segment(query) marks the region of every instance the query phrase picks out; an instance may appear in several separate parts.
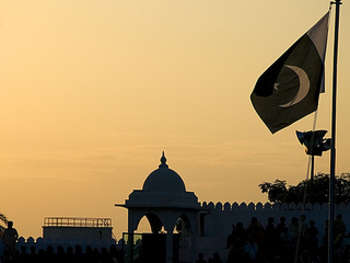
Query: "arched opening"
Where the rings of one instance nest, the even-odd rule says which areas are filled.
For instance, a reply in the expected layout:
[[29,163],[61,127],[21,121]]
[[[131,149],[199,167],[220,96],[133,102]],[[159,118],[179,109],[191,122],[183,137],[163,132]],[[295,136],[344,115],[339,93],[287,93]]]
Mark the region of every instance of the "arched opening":
[[152,213],[146,213],[140,220],[137,227],[137,232],[146,233],[158,234],[161,233],[164,228],[164,227],[160,219],[156,214]]
[[151,226],[149,222],[149,221],[145,215],[144,215],[139,222],[138,226],[137,227],[136,232],[141,233],[152,233]]
[[175,227],[174,232],[183,236],[189,236],[192,234],[191,225],[189,220],[187,216],[186,215],[182,215],[176,219]]
[[158,216],[154,213],[146,213],[139,221],[136,230],[137,231],[134,236],[133,260],[141,262],[164,263],[166,254],[166,236],[164,233],[164,227],[162,222]]
[[176,219],[176,221],[174,231],[174,258],[176,258],[177,262],[191,262],[192,258],[193,249],[192,246],[192,237],[193,233],[191,224],[189,219],[187,215],[183,214]]

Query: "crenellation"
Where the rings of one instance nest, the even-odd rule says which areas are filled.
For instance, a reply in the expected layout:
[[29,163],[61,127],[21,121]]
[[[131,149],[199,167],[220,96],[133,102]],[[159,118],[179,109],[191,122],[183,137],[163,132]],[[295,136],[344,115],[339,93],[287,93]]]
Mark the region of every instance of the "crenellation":
[[248,210],[253,211],[255,211],[255,204],[252,202],[251,201],[248,205]]
[[236,202],[235,201],[232,205],[232,210],[235,210],[239,208],[239,204]]
[[321,206],[321,210],[325,210],[328,211],[328,203],[323,203]]
[[264,204],[264,209],[272,209],[272,208],[271,204],[267,202],[267,203]]
[[313,208],[313,204],[311,203],[306,203],[305,206],[305,210],[312,210]]
[[247,204],[244,202],[242,202],[239,206],[240,209],[245,209],[246,211],[247,207]]
[[285,211],[289,209],[289,205],[285,203],[282,203],[280,206],[280,210],[283,211]]
[[339,203],[341,204],[336,205],[336,209],[341,210],[345,210],[347,208],[347,204],[343,203]]
[[320,211],[321,209],[321,205],[318,203],[314,203],[313,206],[312,210],[313,209],[315,211]]
[[[286,218],[288,226],[293,217],[299,218],[301,215],[305,215],[307,224],[311,220],[315,221],[320,234],[320,237],[324,235],[325,223],[328,217],[328,204],[314,204],[308,203],[304,205],[301,203],[296,204],[294,203],[272,204],[268,202],[264,204],[260,203],[254,203],[250,202],[248,205],[243,201],[240,205],[236,202],[232,203],[225,202],[223,206],[221,202],[217,202],[214,206],[214,202],[210,202],[207,206],[210,210],[209,214],[206,218],[206,232],[209,236],[214,235],[218,235],[226,238],[229,234],[232,228],[232,224],[236,224],[241,221],[246,228],[249,224],[252,217],[256,217],[263,226],[266,226],[269,217],[274,218],[276,225],[282,216]],[[344,222],[350,222],[350,207],[346,204],[339,204],[336,208],[336,215],[339,213],[343,215]],[[207,203],[203,202],[202,206],[205,207]],[[350,225],[346,227],[350,229]]]
[[231,212],[232,210],[231,211],[231,206],[229,202],[225,202],[224,207],[224,212]]
[[[46,240],[40,237],[35,240],[33,237],[29,237],[26,241],[25,238],[21,236],[17,239],[16,246],[17,250],[19,250],[23,247],[27,249],[28,252],[31,247],[35,248],[36,251],[40,251],[41,249],[45,250],[50,246],[55,250],[59,246],[65,249],[75,246],[76,243],[71,241]],[[109,247],[112,245],[117,245],[116,240],[112,239],[108,242],[103,241],[101,242],[100,240],[92,242],[82,242],[79,244],[82,248],[84,250],[88,247],[95,249],[100,249],[104,248]]]
[[263,204],[260,202],[258,202],[255,207],[256,211],[260,211],[260,210],[264,209]]
[[222,212],[222,207],[223,207],[221,202],[219,202],[215,205],[215,208],[218,212]]
[[296,207],[297,210],[304,210],[304,204],[302,203],[298,203]]
[[272,209],[276,211],[280,210],[280,204],[278,203],[276,203],[272,205]]
[[290,203],[289,206],[289,210],[296,210],[297,205],[293,202],[294,203]]
[[[240,212],[249,211],[258,212],[262,212],[262,211],[271,213],[289,211],[328,211],[328,204],[310,203],[303,204],[303,203],[285,203],[279,204],[281,203],[272,204],[268,202],[264,203],[264,204],[260,202],[256,203],[251,202],[248,204],[244,202],[239,204],[235,202],[231,204],[229,202],[221,203],[223,202],[218,202],[215,204],[211,201],[208,203],[205,201],[200,204],[200,208],[209,209],[213,209],[224,212]],[[336,205],[336,209],[340,211],[346,211],[350,210],[350,204],[344,203]]]

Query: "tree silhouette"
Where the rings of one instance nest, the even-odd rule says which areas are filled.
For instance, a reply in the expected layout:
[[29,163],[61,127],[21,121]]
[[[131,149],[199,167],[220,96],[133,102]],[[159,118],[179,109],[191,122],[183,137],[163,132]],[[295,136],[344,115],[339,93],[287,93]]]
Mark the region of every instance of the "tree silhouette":
[[8,222],[8,220],[6,216],[4,214],[0,213],[0,234],[4,231],[7,226]]
[[[315,176],[313,181],[311,180],[304,180],[294,186],[292,185],[287,186],[285,181],[277,179],[273,183],[265,182],[259,185],[259,187],[263,193],[267,193],[269,201],[273,203],[296,203],[303,202],[305,191],[306,193],[306,197],[305,201],[312,203],[328,203],[329,181],[329,174],[320,173]],[[335,203],[346,203],[350,202],[350,173],[344,173],[340,175],[342,176],[337,176],[335,180]]]

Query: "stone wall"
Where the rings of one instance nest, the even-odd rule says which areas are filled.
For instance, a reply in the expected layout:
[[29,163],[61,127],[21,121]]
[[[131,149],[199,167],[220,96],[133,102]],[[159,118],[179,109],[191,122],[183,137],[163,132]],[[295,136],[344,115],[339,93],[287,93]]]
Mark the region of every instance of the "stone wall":
[[[257,217],[260,223],[265,226],[269,217],[273,217],[276,225],[279,223],[279,219],[281,216],[285,216],[287,226],[289,225],[292,217],[299,217],[302,215],[306,215],[306,223],[308,224],[310,220],[314,220],[319,231],[319,240],[321,240],[324,234],[325,222],[328,218],[328,204],[293,204],[271,205],[269,202],[264,204],[260,203],[255,204],[250,202],[247,206],[246,202],[241,204],[235,203],[231,204],[227,202],[223,204],[219,202],[215,204],[212,202],[202,202],[201,207],[207,214],[204,220],[204,236],[197,238],[199,251],[204,254],[205,258],[209,258],[214,252],[218,252],[223,259],[227,258],[226,240],[232,229],[232,224],[243,223],[244,227],[248,226],[252,217]],[[336,206],[335,215],[342,214],[344,223],[347,225],[347,232],[350,233],[350,204],[340,204]]]
[[[284,216],[287,220],[287,224],[288,226],[292,217],[298,217],[301,215],[305,215],[307,224],[310,220],[314,220],[321,236],[324,232],[325,222],[328,218],[328,204],[312,204],[308,203],[304,205],[302,204],[279,204],[271,205],[269,202],[264,204],[260,203],[255,204],[250,202],[247,206],[246,202],[241,204],[235,203],[231,204],[227,202],[223,204],[219,202],[215,204],[212,202],[202,202],[201,207],[209,212],[205,219],[205,228],[204,232],[205,236],[217,237],[219,236],[226,237],[231,233],[232,225],[241,222],[247,227],[252,217],[257,217],[262,226],[266,224],[269,217],[273,217],[276,225],[279,221],[279,217]],[[335,215],[342,214],[343,220],[347,226],[347,231],[350,232],[350,204],[340,204],[336,206]]]
[[47,240],[40,237],[35,240],[34,238],[30,237],[27,239],[20,237],[16,243],[16,247],[20,252],[21,248],[21,247],[25,247],[28,254],[29,252],[31,247],[34,247],[37,253],[40,249],[45,250],[50,246],[56,251],[57,247],[60,246],[64,248],[65,250],[69,247],[72,247],[74,249],[75,246],[78,245],[85,251],[86,247],[88,246],[92,248],[92,249],[96,248],[99,249],[106,248],[110,248],[111,245],[117,245],[116,241],[114,239],[99,241],[83,241],[79,240],[79,242],[71,240],[71,241],[66,240],[66,241],[61,240],[61,241],[57,240],[55,241],[51,240]]

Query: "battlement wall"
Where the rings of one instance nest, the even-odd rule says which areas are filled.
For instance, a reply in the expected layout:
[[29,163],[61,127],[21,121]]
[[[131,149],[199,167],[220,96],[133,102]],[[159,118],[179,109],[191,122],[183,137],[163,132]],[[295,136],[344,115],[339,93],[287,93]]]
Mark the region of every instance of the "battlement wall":
[[53,240],[45,239],[40,237],[35,240],[32,236],[26,239],[23,237],[19,237],[16,244],[16,249],[20,252],[23,247],[27,253],[30,253],[30,249],[31,247],[35,248],[37,254],[41,249],[46,250],[50,246],[56,252],[59,246],[66,250],[70,247],[73,248],[78,244],[84,251],[88,246],[93,249],[97,249],[108,248],[112,245],[117,245],[116,240],[112,239],[98,240],[84,240],[86,241],[80,240]]
[[[265,210],[281,211],[290,210],[311,210],[318,211],[323,210],[328,211],[328,203],[321,204],[317,203],[313,204],[307,202],[304,206],[302,203],[294,204],[296,203],[284,204],[279,204],[263,203],[259,202],[255,204],[251,202],[247,205],[244,201],[240,205],[236,202],[231,204],[227,202],[223,204],[220,202],[215,203],[213,202],[204,202],[200,204],[202,208],[207,209],[214,209],[218,211],[225,212],[237,212],[237,210],[243,211],[248,210],[252,211]],[[336,209],[341,210],[345,210],[350,212],[350,204],[342,203],[337,205],[336,204]]]
[[[298,218],[302,215],[306,215],[306,223],[308,224],[310,220],[314,220],[319,231],[319,240],[324,236],[325,222],[328,218],[328,204],[314,204],[308,203],[304,205],[301,203],[297,204],[293,203],[289,204],[285,204],[255,203],[249,203],[248,205],[244,202],[240,204],[227,202],[223,204],[220,202],[214,204],[214,202],[202,202],[201,207],[209,213],[205,217],[205,224],[204,234],[207,236],[219,236],[226,237],[231,233],[232,225],[241,221],[246,228],[248,226],[252,217],[257,217],[260,223],[265,226],[269,217],[273,217],[276,225],[279,223],[280,217],[284,216],[287,220],[287,225],[289,225],[292,217],[296,217]],[[335,215],[340,214],[343,216],[343,220],[347,226],[347,231],[350,232],[350,204],[341,203],[335,206]]]

